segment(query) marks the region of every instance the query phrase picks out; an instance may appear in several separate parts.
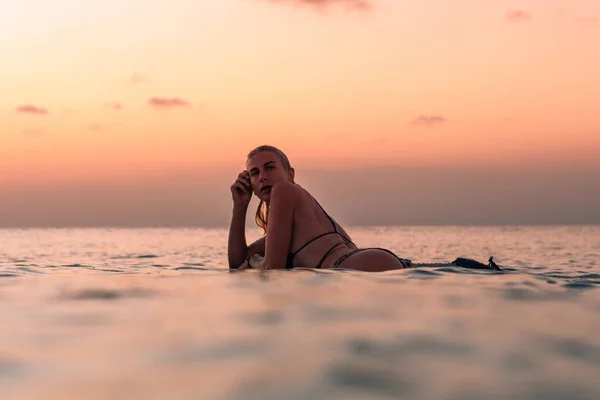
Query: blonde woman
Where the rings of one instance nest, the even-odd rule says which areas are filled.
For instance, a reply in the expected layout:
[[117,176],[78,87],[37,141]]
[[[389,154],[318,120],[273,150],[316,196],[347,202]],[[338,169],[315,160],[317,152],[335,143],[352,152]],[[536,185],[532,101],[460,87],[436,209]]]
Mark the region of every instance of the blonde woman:
[[[300,267],[305,268],[342,268],[374,272],[407,268],[411,266],[411,261],[400,258],[389,250],[381,248],[357,248],[345,230],[325,211],[311,194],[294,181],[295,173],[286,155],[276,147],[266,145],[255,148],[248,154],[246,162],[247,169],[241,172],[231,188],[233,203],[233,213],[230,227],[228,245],[228,260],[230,269],[251,267],[264,270]],[[245,237],[245,223],[248,206],[253,194],[257,196],[260,201],[255,218],[257,225],[263,229],[265,235],[248,246]]]

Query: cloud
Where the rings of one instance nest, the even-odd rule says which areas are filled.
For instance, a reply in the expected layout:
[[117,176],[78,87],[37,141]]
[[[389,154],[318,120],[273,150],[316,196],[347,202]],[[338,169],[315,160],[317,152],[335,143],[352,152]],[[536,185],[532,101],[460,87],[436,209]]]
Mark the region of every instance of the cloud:
[[138,73],[134,73],[128,80],[129,83],[134,84],[139,84],[149,82],[149,78],[148,78],[142,74]]
[[109,102],[104,104],[104,108],[106,108],[115,111],[120,111],[124,108],[123,107],[122,103],[118,102]]
[[43,115],[48,114],[48,110],[45,108],[32,105],[21,105],[16,107],[16,112],[19,113],[34,114]]
[[411,123],[412,125],[427,126],[431,126],[444,123],[448,120],[444,117],[436,115],[421,115],[412,120]]
[[347,8],[362,11],[368,11],[374,8],[371,0],[269,0],[270,2],[287,3],[295,3],[299,5],[306,5],[318,7],[324,7],[332,5],[345,5]]
[[506,14],[506,19],[510,22],[524,22],[531,21],[533,17],[532,14],[526,11],[520,10],[508,10]]
[[149,99],[148,103],[152,106],[156,108],[163,109],[167,109],[179,107],[186,107],[190,105],[189,102],[178,97],[167,98],[161,97],[153,97]]

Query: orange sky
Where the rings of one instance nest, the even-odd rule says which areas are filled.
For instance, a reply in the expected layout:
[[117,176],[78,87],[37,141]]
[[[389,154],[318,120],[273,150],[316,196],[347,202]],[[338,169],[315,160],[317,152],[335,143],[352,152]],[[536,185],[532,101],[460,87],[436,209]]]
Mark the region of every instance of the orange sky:
[[598,167],[600,149],[600,3],[596,0],[572,0],[566,9],[564,0],[494,1],[468,0],[424,0],[420,1],[372,0],[370,9],[351,7],[352,1],[339,0],[321,8],[302,4],[303,0],[147,0],[87,2],[76,0],[19,0],[0,3],[0,184],[23,182],[51,184],[78,181],[123,180],[152,171],[209,171],[223,168],[234,171],[243,165],[246,152],[264,142],[282,147],[297,168],[357,168],[375,165],[422,166],[497,165],[501,166],[575,164]]
[[[11,174],[39,168],[69,175],[74,165],[101,171],[109,165],[205,166],[209,163],[240,164],[247,149],[267,141],[284,148],[296,163],[329,166],[348,160],[356,165],[389,163],[402,164],[456,163],[467,153],[470,160],[503,160],[527,157],[552,158],[559,154],[592,156],[600,147],[600,3],[594,0],[574,0],[566,10],[562,1],[484,1],[472,0],[407,2],[395,0],[373,0],[370,12],[334,4],[321,10],[292,1],[234,0],[123,1],[81,2],[77,0],[0,2],[0,108],[1,128],[0,167]],[[181,100],[190,104],[156,107],[148,102],[155,97],[167,104]],[[17,113],[17,107],[30,105],[36,108]],[[422,115],[421,124],[410,124]]]

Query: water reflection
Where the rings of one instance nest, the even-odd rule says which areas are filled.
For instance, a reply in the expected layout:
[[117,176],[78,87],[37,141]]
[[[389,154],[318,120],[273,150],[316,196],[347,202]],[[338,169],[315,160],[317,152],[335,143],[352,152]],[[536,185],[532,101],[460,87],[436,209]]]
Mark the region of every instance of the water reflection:
[[[525,229],[496,231],[496,249],[505,244],[516,252],[500,256],[503,266],[519,256],[523,259],[502,273],[444,268],[396,271],[374,274],[351,271],[228,271],[223,264],[223,232],[195,230],[177,231],[78,231],[77,235],[58,230],[36,233],[37,249],[25,246],[26,232],[2,233],[5,246],[0,255],[0,344],[0,385],[3,399],[123,398],[238,399],[393,399],[402,398],[479,399],[600,398],[600,341],[600,272],[590,263],[571,266],[569,259],[586,260],[600,235],[577,236],[568,249],[553,249],[567,258],[550,263],[544,254],[516,254],[524,248],[546,249],[557,246],[553,234],[569,234],[565,229],[534,231]],[[491,247],[494,231],[464,230],[460,236],[468,245],[457,244],[450,231],[418,229],[405,233],[387,227],[384,234],[359,233],[363,241],[385,239],[402,252],[415,252],[424,243],[423,256],[450,259],[457,255],[473,255],[485,241]],[[418,243],[405,244],[408,236]]]

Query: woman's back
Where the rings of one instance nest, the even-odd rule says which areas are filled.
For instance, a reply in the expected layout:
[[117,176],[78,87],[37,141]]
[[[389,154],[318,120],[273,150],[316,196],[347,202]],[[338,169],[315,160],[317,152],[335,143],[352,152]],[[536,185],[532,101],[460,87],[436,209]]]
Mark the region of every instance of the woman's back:
[[292,236],[288,258],[288,267],[323,268],[331,267],[336,257],[330,257],[335,253],[338,257],[350,250],[356,248],[342,227],[322,208],[318,202],[307,190],[293,183],[295,196],[293,205],[294,209]]

